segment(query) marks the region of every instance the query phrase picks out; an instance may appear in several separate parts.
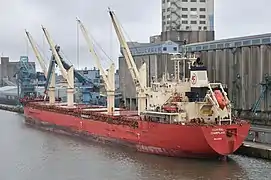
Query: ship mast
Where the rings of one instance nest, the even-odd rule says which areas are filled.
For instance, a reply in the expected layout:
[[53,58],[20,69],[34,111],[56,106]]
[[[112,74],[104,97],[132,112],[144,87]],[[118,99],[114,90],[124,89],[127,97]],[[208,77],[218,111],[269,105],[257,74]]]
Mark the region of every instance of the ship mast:
[[[66,71],[56,50],[56,45],[54,45],[53,41],[46,28],[42,27],[42,29],[53,53],[53,55],[60,69],[62,75],[65,79],[67,82],[67,106],[69,107],[73,107],[74,105],[74,69],[72,65],[67,71]],[[52,73],[55,74],[54,70]]]
[[108,75],[106,75],[106,73],[102,67],[100,60],[94,48],[93,43],[90,38],[88,34],[87,30],[81,21],[77,18],[77,21],[79,25],[83,35],[88,45],[90,53],[93,55],[97,68],[99,69],[103,79],[105,83],[105,86],[107,94],[107,110],[108,114],[112,114],[114,113],[115,99],[115,66],[113,62],[111,65],[108,71]]
[[186,45],[183,45],[182,48],[182,53],[180,53],[172,54],[172,56],[171,60],[174,61],[174,74],[175,80],[178,84],[180,81],[180,62],[182,62],[182,70],[183,74],[182,81],[185,82],[186,80],[186,76],[185,78],[186,72],[186,61],[188,61],[188,69],[192,68],[191,67],[191,63],[192,65],[196,60],[197,59],[195,55],[192,55],[188,56],[187,52]]
[[114,12],[109,9],[109,14],[110,16],[121,47],[129,70],[136,87],[137,94],[138,98],[138,115],[142,114],[140,113],[146,110],[147,94],[146,81],[147,83],[146,77],[147,73],[146,72],[146,63],[143,63],[140,69],[138,70],[135,63],[130,50],[126,41],[123,33],[118,22]]

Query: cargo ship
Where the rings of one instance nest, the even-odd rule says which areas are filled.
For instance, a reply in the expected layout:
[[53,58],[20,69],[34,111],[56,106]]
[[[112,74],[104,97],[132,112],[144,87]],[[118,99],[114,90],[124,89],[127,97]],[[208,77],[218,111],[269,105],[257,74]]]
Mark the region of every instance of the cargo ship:
[[[114,12],[109,11],[111,18],[125,56],[130,73],[135,81],[138,98],[138,111],[131,111],[120,108],[114,108],[114,90],[113,81],[109,70],[108,75],[103,77],[107,86],[107,107],[85,105],[73,103],[72,96],[68,93],[72,93],[72,83],[68,86],[67,93],[68,101],[65,103],[52,100],[47,101],[42,98],[30,99],[22,99],[21,101],[24,105],[25,122],[28,124],[50,130],[89,138],[96,141],[120,144],[133,148],[138,151],[153,154],[178,157],[205,158],[211,158],[224,157],[233,153],[240,147],[248,134],[250,128],[250,124],[244,120],[232,117],[231,110],[231,103],[221,83],[210,83],[207,74],[207,69],[198,57],[184,53],[172,55],[172,59],[178,67],[181,61],[188,66],[190,77],[180,79],[177,75],[174,80],[169,79],[164,76],[163,80],[159,82],[152,82],[150,87],[146,87],[146,64],[143,64],[139,70],[137,68],[128,47],[116,18]],[[47,32],[43,29],[52,50],[54,47]],[[68,74],[73,71],[68,69],[66,78],[70,78]],[[56,51],[53,51],[56,61],[58,59]],[[49,93],[49,98],[55,97]],[[82,23],[80,28],[84,29]]]

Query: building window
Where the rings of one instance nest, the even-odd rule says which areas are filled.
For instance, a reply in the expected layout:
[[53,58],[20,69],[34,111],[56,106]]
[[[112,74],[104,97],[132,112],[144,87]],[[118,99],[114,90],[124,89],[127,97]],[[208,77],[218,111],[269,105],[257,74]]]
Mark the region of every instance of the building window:
[[189,17],[194,19],[198,17],[197,15],[189,15],[191,16]]
[[188,11],[188,8],[182,8],[182,11]]
[[163,47],[163,51],[167,51],[167,47]]
[[188,24],[188,21],[184,20],[183,22],[182,20],[182,24]]
[[204,30],[207,30],[207,27],[205,25]]
[[193,24],[197,24],[197,21],[192,21],[189,23]]
[[173,50],[176,51],[177,51],[177,47],[173,47]]
[[164,8],[162,11],[163,13],[166,12]]
[[164,25],[167,23],[164,21],[163,24]]
[[170,18],[170,15],[167,15],[167,18]]
[[204,8],[200,8],[200,11],[206,11],[206,9]]
[[182,2],[188,2],[188,0],[182,0]]
[[193,11],[197,11],[197,8],[192,8],[189,10]]
[[163,16],[162,18],[164,21],[165,17],[165,16]]
[[167,2],[170,2],[170,0],[167,0]]
[[170,24],[170,21],[167,21],[167,24]]
[[200,2],[206,2],[206,0],[200,0]]
[[203,28],[200,26],[199,25],[198,30],[201,30]]
[[188,15],[182,15],[182,18],[188,18]]
[[197,2],[197,0],[190,0],[190,2]]
[[170,11],[172,9],[168,8],[167,7],[167,11]]
[[201,15],[198,17],[202,18],[206,18],[206,16],[205,15]]
[[200,21],[200,24],[206,24],[206,22],[204,21]]
[[162,4],[163,3],[164,5],[165,1],[166,0],[163,0]]
[[191,28],[188,26],[186,26],[186,30],[189,30]]

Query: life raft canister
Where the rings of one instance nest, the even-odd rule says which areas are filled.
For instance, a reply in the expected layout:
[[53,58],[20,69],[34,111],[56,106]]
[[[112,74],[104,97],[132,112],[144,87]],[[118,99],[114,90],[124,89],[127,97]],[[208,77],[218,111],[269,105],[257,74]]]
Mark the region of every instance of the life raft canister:
[[168,112],[174,113],[172,112],[177,112],[177,107],[175,106],[169,105],[165,105],[167,106],[163,106],[162,109]]
[[215,89],[214,94],[216,98],[220,108],[223,110],[226,106],[227,104],[225,99],[221,91],[220,90],[216,90]]

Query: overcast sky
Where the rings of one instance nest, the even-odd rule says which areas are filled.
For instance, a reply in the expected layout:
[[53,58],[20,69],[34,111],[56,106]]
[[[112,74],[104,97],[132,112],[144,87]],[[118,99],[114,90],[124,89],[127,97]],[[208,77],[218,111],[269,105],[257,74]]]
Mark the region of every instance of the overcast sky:
[[[23,29],[27,29],[32,35],[40,47],[40,51],[48,54],[48,45],[43,35],[41,28],[41,24],[47,28],[56,43],[60,45],[64,54],[68,61],[73,63],[76,68],[78,67],[82,68],[86,66],[93,67],[94,63],[92,61],[85,42],[79,31],[80,60],[78,65],[77,58],[77,25],[75,19],[77,16],[81,19],[95,40],[107,53],[107,55],[117,62],[117,58],[119,54],[119,45],[115,33],[112,28],[111,22],[106,8],[110,6],[114,11],[129,37],[129,40],[147,42],[150,35],[160,34],[161,28],[161,0],[64,0],[0,0],[0,53],[5,56],[9,56],[14,61],[19,59],[20,55],[28,55],[31,61],[36,61],[32,50],[28,44]],[[271,5],[271,0],[215,0],[215,23],[216,39],[266,33],[271,31],[271,24],[269,12]],[[103,58],[103,66],[108,68],[109,62],[104,55],[100,53]]]

